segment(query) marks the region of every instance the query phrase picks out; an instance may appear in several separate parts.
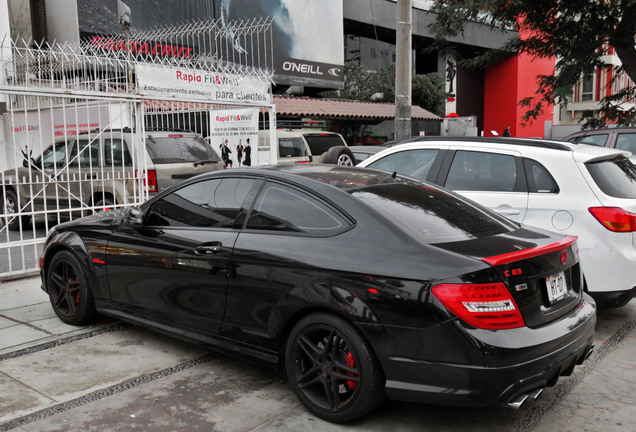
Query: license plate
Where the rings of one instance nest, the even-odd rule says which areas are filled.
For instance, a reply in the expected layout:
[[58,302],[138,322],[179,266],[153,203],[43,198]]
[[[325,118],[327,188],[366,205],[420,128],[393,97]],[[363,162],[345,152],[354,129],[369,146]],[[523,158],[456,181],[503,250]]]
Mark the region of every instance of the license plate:
[[563,272],[556,273],[558,274],[548,276],[545,278],[548,298],[551,304],[559,300],[564,297],[567,292],[567,286],[565,276]]

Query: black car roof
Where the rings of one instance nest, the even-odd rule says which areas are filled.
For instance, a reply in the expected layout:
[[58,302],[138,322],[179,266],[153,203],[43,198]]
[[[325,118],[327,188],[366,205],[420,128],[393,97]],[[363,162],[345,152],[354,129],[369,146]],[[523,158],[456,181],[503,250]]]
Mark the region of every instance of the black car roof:
[[345,190],[394,181],[394,179],[390,173],[364,168],[335,165],[319,164],[290,164],[288,165],[274,165],[239,168],[223,171],[216,171],[203,175],[216,176],[221,176],[235,174],[245,174],[269,176],[273,174],[280,178],[286,178],[289,174],[293,176],[299,176],[310,181],[318,181],[322,183],[331,185],[340,189]]

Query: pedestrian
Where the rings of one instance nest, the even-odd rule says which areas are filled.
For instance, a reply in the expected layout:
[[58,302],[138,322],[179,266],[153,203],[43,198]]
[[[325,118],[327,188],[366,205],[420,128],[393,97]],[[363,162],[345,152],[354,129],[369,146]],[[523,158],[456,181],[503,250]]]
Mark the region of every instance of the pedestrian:
[[503,133],[503,137],[509,137],[511,136],[510,129],[510,125],[508,125],[504,131]]
[[230,157],[230,153],[232,153],[232,152],[228,145],[228,140],[226,139],[223,144],[221,150],[221,155],[224,162],[224,168],[232,167],[232,161]]
[[244,163],[243,161],[244,166],[251,166],[251,153],[250,138],[246,138],[246,145],[243,151],[244,151],[245,158]]
[[242,159],[244,149],[242,145],[242,141],[243,140],[239,139],[239,143],[236,149],[237,151],[237,155],[238,165],[240,168]]

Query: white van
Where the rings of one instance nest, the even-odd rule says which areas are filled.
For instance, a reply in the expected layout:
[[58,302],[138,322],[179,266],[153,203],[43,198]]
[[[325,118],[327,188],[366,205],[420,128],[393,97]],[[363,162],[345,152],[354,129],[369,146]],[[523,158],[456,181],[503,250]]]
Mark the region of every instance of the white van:
[[[340,134],[331,132],[299,129],[276,130],[278,154],[278,164],[306,163],[321,163],[353,166],[355,162],[353,154]],[[259,130],[258,165],[264,165],[269,164],[270,158],[270,130]]]

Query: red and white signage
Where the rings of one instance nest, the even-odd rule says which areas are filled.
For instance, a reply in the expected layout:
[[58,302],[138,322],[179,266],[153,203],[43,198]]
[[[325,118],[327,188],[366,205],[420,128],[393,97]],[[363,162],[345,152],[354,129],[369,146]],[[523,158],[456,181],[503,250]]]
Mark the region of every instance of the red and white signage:
[[269,90],[269,83],[256,78],[235,76],[224,74],[184,68],[167,68],[151,65],[137,65],[136,70],[139,94],[163,99],[170,98],[178,98],[182,100],[187,100],[191,99],[204,101],[210,103],[232,103],[244,105],[267,105],[271,103],[271,96]]

